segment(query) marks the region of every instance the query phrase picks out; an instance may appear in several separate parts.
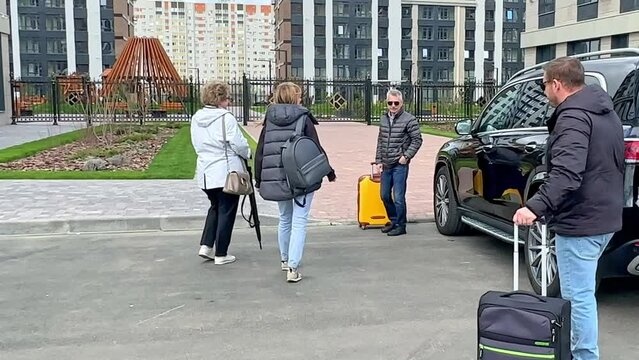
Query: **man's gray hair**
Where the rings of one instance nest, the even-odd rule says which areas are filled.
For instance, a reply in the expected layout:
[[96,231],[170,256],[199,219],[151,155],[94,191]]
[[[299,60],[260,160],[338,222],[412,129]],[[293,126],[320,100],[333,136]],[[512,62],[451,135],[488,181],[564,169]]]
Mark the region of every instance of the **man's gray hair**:
[[393,96],[398,97],[402,102],[403,100],[403,96],[401,91],[397,89],[391,88],[393,89],[388,90],[387,95],[386,93],[387,100],[389,96]]

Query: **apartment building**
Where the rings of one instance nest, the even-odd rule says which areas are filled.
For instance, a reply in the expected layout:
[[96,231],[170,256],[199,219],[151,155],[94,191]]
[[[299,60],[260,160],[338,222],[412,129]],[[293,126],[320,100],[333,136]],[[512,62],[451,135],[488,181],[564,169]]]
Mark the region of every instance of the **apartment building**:
[[115,53],[116,59],[121,54],[127,40],[135,36],[134,17],[134,6],[135,0],[117,0],[113,2],[113,7],[114,19],[113,26],[115,41]]
[[10,124],[11,120],[11,101],[9,81],[10,77],[9,46],[9,42],[10,26],[9,17],[7,13],[6,3],[0,1],[0,125]]
[[308,79],[363,79],[369,77],[374,81],[447,82],[461,83],[466,80],[492,80],[501,81],[523,67],[523,55],[519,46],[519,35],[524,29],[525,0],[316,0],[312,1],[292,0],[276,0],[275,5],[275,36],[278,77],[289,77]]
[[[56,74],[70,74],[74,73],[87,74],[93,79],[99,78],[105,68],[111,67],[115,61],[115,25],[114,0],[8,0],[10,9],[12,67],[15,78],[43,81]],[[115,0],[119,6],[132,4],[133,0]],[[127,24],[126,34],[131,33]]]
[[525,52],[525,65],[529,66],[563,56],[595,51],[629,47],[639,47],[639,0],[537,0],[527,2],[526,19],[526,29],[521,38],[521,45]]
[[244,73],[253,78],[267,78],[274,63],[272,48],[273,38],[273,21],[272,4],[264,1],[236,1],[190,0],[174,1],[137,0],[136,5],[136,33],[140,36],[155,37],[159,39],[177,70],[183,76],[191,76],[204,80],[213,78],[227,80],[233,78],[240,78]]

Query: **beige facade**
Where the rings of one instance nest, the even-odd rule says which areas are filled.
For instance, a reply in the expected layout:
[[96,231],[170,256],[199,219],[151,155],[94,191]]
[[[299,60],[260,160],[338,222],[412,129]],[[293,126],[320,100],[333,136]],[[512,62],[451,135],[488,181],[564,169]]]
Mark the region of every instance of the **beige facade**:
[[[578,5],[578,0],[558,0],[540,13],[540,5],[538,1],[527,1],[526,18],[526,30],[521,36],[521,46],[525,53],[525,66],[529,66],[558,57],[587,52],[628,47],[639,47],[639,5],[636,9],[623,0],[593,1]],[[547,27],[549,18],[555,23]]]
[[135,35],[134,30],[134,6],[135,0],[121,0],[113,2],[114,19],[115,47],[116,59],[121,53],[127,40]]
[[184,77],[192,76],[203,81],[211,79],[228,80],[232,78],[240,78],[244,73],[253,78],[267,78],[275,60],[271,51],[273,40],[272,5],[253,4],[249,1],[199,2],[195,0],[173,1],[137,0],[135,4],[136,36],[155,37],[159,39],[178,72]]

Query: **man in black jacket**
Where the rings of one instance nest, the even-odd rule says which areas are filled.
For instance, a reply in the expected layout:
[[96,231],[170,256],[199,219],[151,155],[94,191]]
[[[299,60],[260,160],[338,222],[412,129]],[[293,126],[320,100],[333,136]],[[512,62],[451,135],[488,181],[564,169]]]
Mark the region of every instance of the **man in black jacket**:
[[390,236],[396,236],[406,234],[406,204],[405,197],[409,164],[410,160],[414,157],[421,146],[422,140],[418,122],[414,116],[404,110],[402,93],[398,90],[392,89],[387,94],[388,112],[381,117],[376,154],[376,171],[381,173],[381,196],[386,210],[391,223],[383,228],[382,232]]
[[549,220],[549,226],[556,233],[555,244],[562,296],[572,303],[572,353],[575,360],[599,359],[597,307],[595,296],[595,286],[598,260],[614,233],[622,228],[624,156],[624,142],[622,126],[609,95],[598,85],[584,86],[584,66],[576,59],[565,57],[550,62],[544,69],[543,88],[550,102],[556,108],[548,123],[549,132],[548,145],[548,178],[536,194],[528,200],[525,207],[518,210],[512,220],[519,225],[529,225],[539,218],[544,217]]

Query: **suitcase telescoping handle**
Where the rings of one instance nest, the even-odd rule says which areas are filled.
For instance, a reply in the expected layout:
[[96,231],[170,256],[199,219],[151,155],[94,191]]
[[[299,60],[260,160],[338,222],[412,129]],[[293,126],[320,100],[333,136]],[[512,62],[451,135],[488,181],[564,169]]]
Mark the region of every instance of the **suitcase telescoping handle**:
[[[547,259],[548,253],[547,238],[547,226],[543,220],[539,221],[541,228],[541,294],[543,297],[547,296],[547,280],[548,264]],[[513,291],[518,291],[519,289],[518,283],[519,277],[519,228],[515,223],[513,234],[513,285]]]

